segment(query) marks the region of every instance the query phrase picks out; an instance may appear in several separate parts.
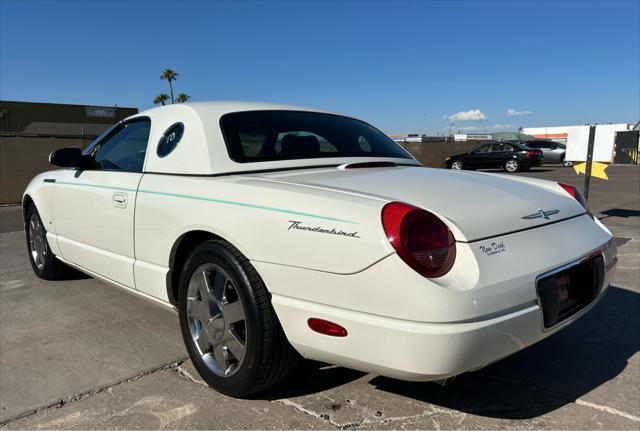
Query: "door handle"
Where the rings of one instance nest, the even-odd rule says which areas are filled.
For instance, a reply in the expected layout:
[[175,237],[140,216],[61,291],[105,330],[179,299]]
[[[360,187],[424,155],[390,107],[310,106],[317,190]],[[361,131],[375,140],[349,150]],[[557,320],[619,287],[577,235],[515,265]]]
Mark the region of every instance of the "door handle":
[[125,193],[115,192],[112,197],[112,201],[114,206],[120,208],[126,208],[128,199],[127,198],[127,194]]

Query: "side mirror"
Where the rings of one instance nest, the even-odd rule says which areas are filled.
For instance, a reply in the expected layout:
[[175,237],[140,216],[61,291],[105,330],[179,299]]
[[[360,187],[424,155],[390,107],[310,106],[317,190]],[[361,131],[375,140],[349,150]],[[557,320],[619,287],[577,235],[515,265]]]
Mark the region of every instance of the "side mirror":
[[61,167],[85,169],[89,167],[90,163],[90,157],[86,156],[83,156],[81,148],[61,148],[50,153],[49,160],[50,164]]

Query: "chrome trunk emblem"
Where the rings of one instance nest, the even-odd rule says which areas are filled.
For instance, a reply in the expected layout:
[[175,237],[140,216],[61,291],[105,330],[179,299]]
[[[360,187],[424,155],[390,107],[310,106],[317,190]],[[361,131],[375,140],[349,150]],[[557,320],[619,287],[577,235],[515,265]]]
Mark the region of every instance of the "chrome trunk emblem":
[[545,218],[543,219],[548,220],[551,218],[548,216],[553,215],[558,213],[561,212],[557,209],[545,211],[546,210],[539,209],[538,212],[528,215],[522,217],[520,218],[525,219],[529,220],[532,219]]

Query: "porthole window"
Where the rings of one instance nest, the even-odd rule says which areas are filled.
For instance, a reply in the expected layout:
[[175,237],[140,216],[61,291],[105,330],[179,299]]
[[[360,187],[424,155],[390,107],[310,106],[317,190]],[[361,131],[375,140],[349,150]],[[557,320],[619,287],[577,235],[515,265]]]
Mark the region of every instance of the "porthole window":
[[170,127],[166,131],[161,138],[157,147],[157,155],[160,157],[164,157],[171,153],[176,147],[183,135],[184,131],[184,125],[181,123],[176,123]]

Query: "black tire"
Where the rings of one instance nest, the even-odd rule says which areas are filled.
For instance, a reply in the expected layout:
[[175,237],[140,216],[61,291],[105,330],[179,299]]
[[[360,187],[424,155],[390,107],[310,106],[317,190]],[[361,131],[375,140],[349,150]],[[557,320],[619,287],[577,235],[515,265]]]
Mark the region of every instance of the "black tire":
[[518,160],[516,159],[509,159],[504,163],[503,167],[505,171],[512,173],[516,172],[520,170],[520,164]]
[[[57,280],[64,279],[77,272],[76,271],[58,260],[54,255],[48,243],[46,236],[46,228],[42,221],[34,204],[31,204],[28,208],[26,213],[25,224],[26,241],[29,260],[33,270],[37,277],[46,280]],[[32,240],[41,241],[41,250],[43,250],[43,258],[36,262]],[[30,229],[30,222],[39,223],[42,230],[38,229],[38,236],[32,238],[33,229]],[[43,237],[39,236],[44,233]]]
[[[191,253],[181,271],[178,296],[178,308],[181,330],[188,353],[197,371],[207,384],[222,393],[235,397],[246,397],[275,385],[287,376],[297,363],[299,356],[286,339],[284,332],[271,305],[270,296],[262,280],[250,262],[233,246],[223,240],[209,240],[197,246]],[[187,305],[189,284],[192,277],[204,265],[213,265],[224,272],[237,295],[236,301],[240,301],[244,310],[244,351],[243,358],[237,365],[233,374],[226,376],[217,375],[205,361],[197,346],[192,334],[194,320],[188,316]],[[225,314],[220,310],[219,315]]]

